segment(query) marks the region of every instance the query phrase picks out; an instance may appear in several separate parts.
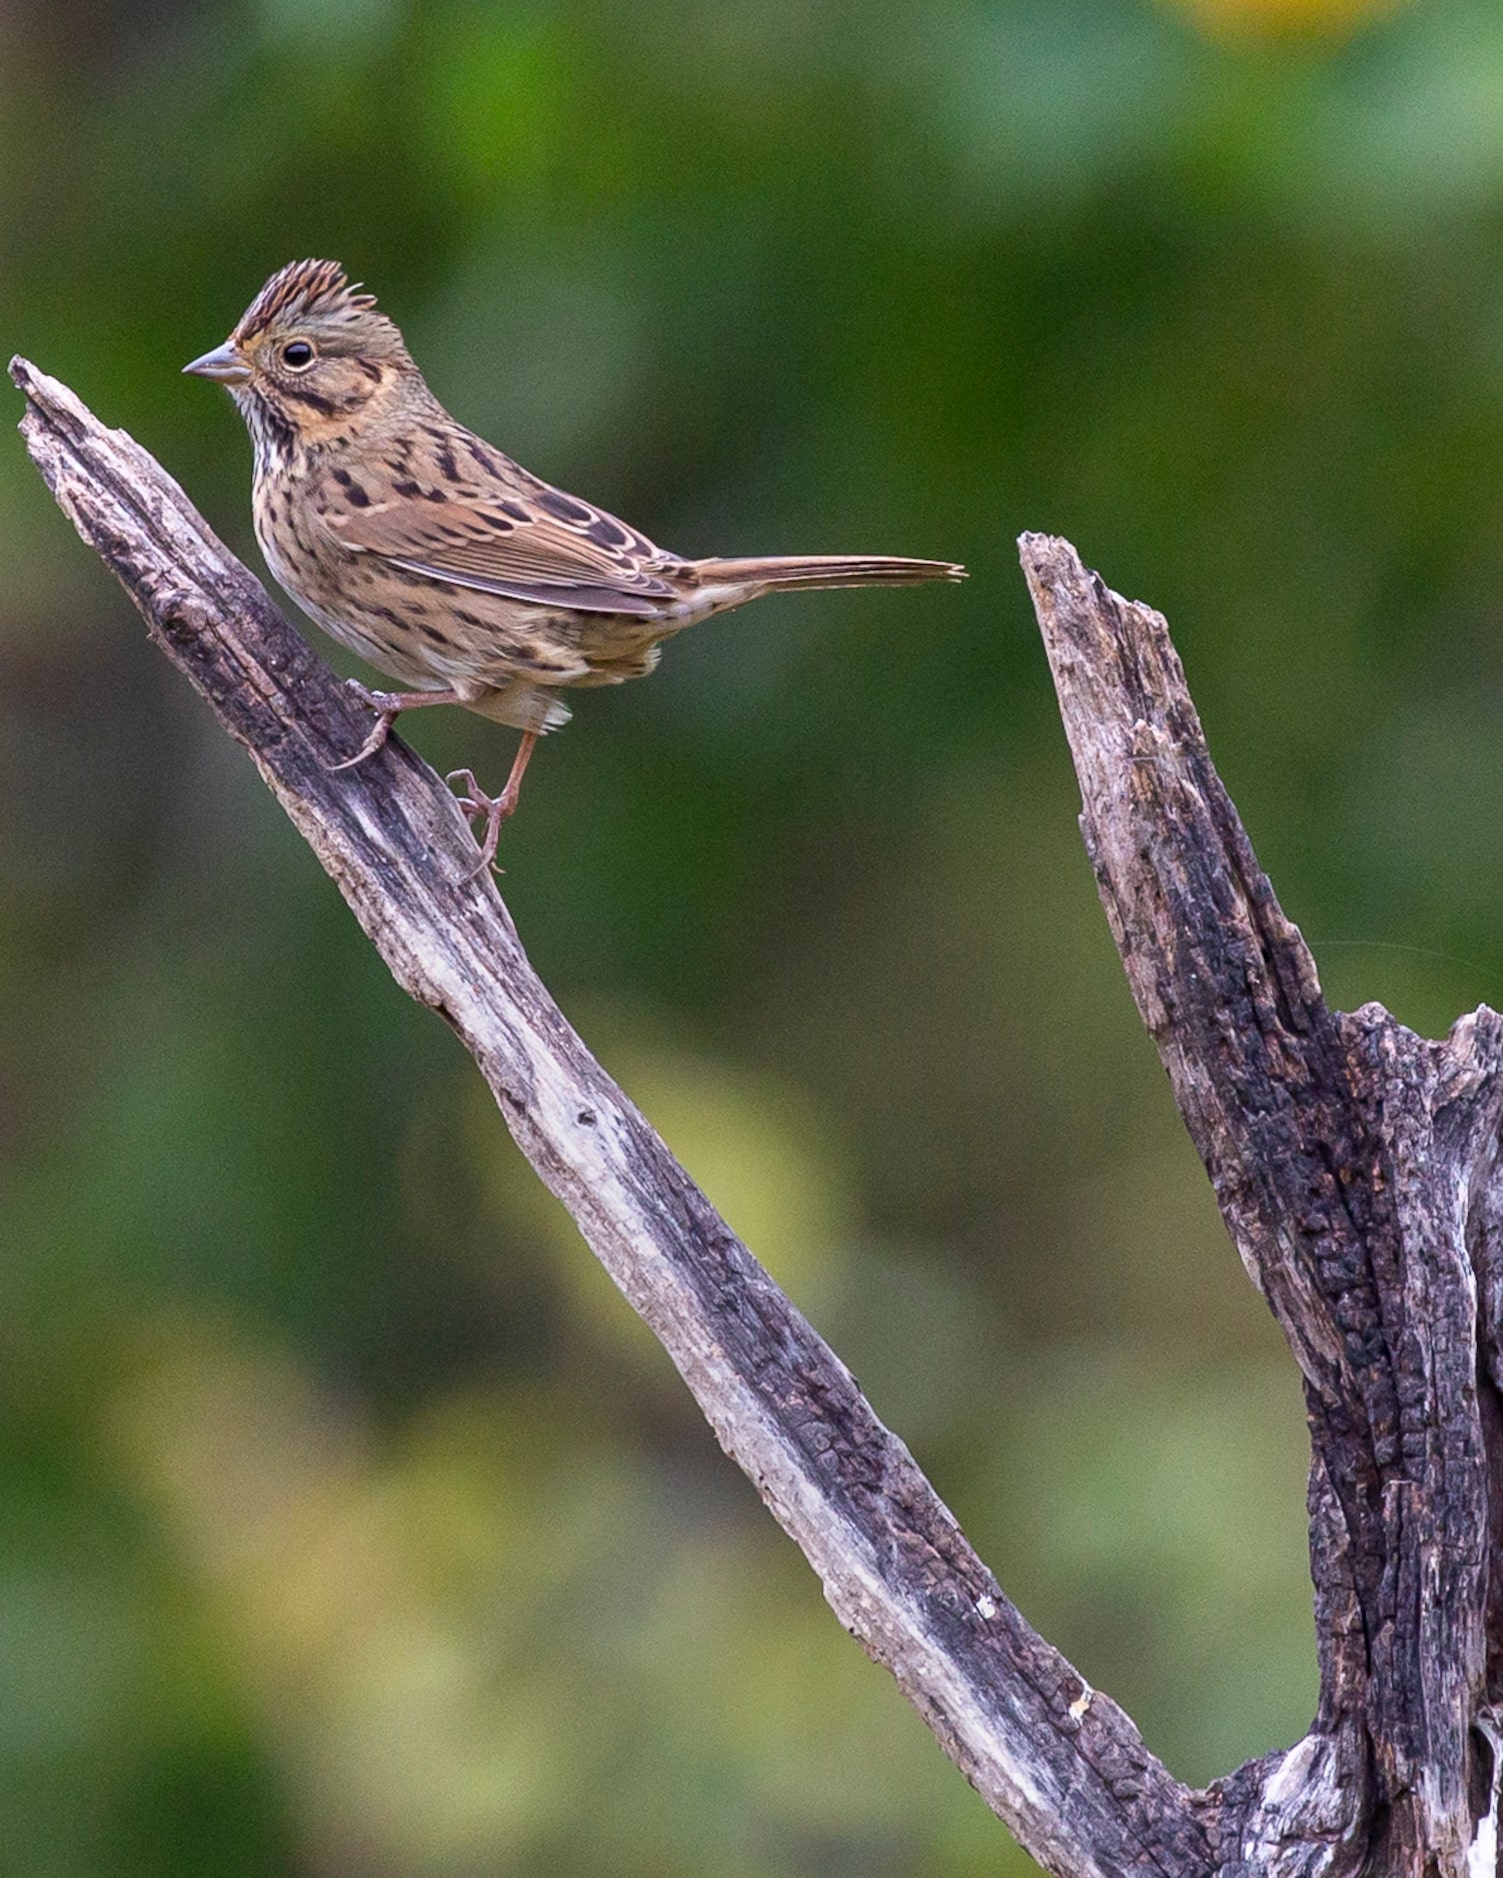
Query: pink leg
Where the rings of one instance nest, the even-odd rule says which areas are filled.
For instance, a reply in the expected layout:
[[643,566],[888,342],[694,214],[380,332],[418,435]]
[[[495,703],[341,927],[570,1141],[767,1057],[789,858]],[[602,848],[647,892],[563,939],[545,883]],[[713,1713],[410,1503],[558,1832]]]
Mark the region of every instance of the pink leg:
[[538,739],[538,732],[523,733],[508,779],[500,796],[493,798],[480,789],[471,771],[467,769],[452,772],[447,779],[452,784],[463,785],[458,804],[467,818],[486,817],[486,826],[479,863],[467,878],[473,878],[492,864],[497,849],[501,824],[516,811],[522,779]]
[[378,713],[377,722],[370,735],[357,753],[349,759],[327,767],[331,774],[355,768],[373,755],[385,744],[393,721],[400,712],[432,705],[465,705],[471,700],[454,689],[405,692],[386,692],[372,691],[355,681],[349,681],[352,688],[371,709]]

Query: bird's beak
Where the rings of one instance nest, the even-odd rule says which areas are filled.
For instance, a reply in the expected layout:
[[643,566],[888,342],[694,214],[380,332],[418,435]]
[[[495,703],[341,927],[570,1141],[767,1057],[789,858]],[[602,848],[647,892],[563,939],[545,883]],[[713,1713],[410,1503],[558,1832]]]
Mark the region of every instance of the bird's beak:
[[250,369],[238,352],[231,340],[226,342],[191,362],[183,368],[184,373],[199,376],[231,386],[243,384],[251,377]]

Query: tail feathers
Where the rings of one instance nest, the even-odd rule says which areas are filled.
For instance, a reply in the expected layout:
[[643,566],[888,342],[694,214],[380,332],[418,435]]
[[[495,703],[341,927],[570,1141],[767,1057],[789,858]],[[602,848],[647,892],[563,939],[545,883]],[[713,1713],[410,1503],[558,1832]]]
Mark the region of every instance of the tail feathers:
[[750,585],[765,591],[800,590],[877,585],[908,585],[937,580],[963,580],[965,567],[950,562],[883,556],[772,556],[699,560],[693,565],[705,585]]

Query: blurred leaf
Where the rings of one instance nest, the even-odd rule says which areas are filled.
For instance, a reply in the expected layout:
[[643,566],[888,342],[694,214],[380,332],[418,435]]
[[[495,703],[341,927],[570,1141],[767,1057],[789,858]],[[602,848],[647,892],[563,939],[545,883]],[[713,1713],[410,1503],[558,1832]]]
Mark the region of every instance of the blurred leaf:
[[[689,552],[903,550],[967,559],[965,588],[768,602],[674,642],[652,683],[581,695],[575,726],[541,751],[504,852],[508,903],[565,1010],[914,1446],[1025,1607],[1195,1780],[1296,1734],[1312,1699],[1296,1378],[1227,1241],[1112,952],[1074,820],[1079,806],[1011,541],[1024,526],[1068,531],[1111,583],[1168,613],[1225,778],[1336,1002],[1381,998],[1432,1034],[1500,987],[1503,883],[1490,816],[1503,697],[1503,17],[1493,0],[893,0],[725,7],[694,0],[274,0],[130,6],[23,0],[0,18],[0,304],[9,340],[155,449],[248,556],[249,443],[228,400],[179,376],[283,261],[332,254],[379,293],[447,403],[521,459]],[[43,1878],[362,1869],[386,1874],[962,1878],[1024,1863],[894,1690],[845,1637],[652,1343],[518,1156],[455,1040],[401,997],[249,767],[154,654],[13,445],[0,454],[0,1271],[3,1401],[0,1824],[12,1862]],[[420,713],[418,748],[499,781],[511,739],[472,716]]]

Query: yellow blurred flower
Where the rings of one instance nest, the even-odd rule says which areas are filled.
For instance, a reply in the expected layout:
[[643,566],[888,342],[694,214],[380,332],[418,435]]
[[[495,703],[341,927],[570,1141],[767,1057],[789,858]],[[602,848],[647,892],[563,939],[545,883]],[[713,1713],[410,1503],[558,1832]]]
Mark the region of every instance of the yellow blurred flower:
[[1280,38],[1331,39],[1346,36],[1368,23],[1391,14],[1412,0],[1165,0],[1212,35],[1225,39]]

